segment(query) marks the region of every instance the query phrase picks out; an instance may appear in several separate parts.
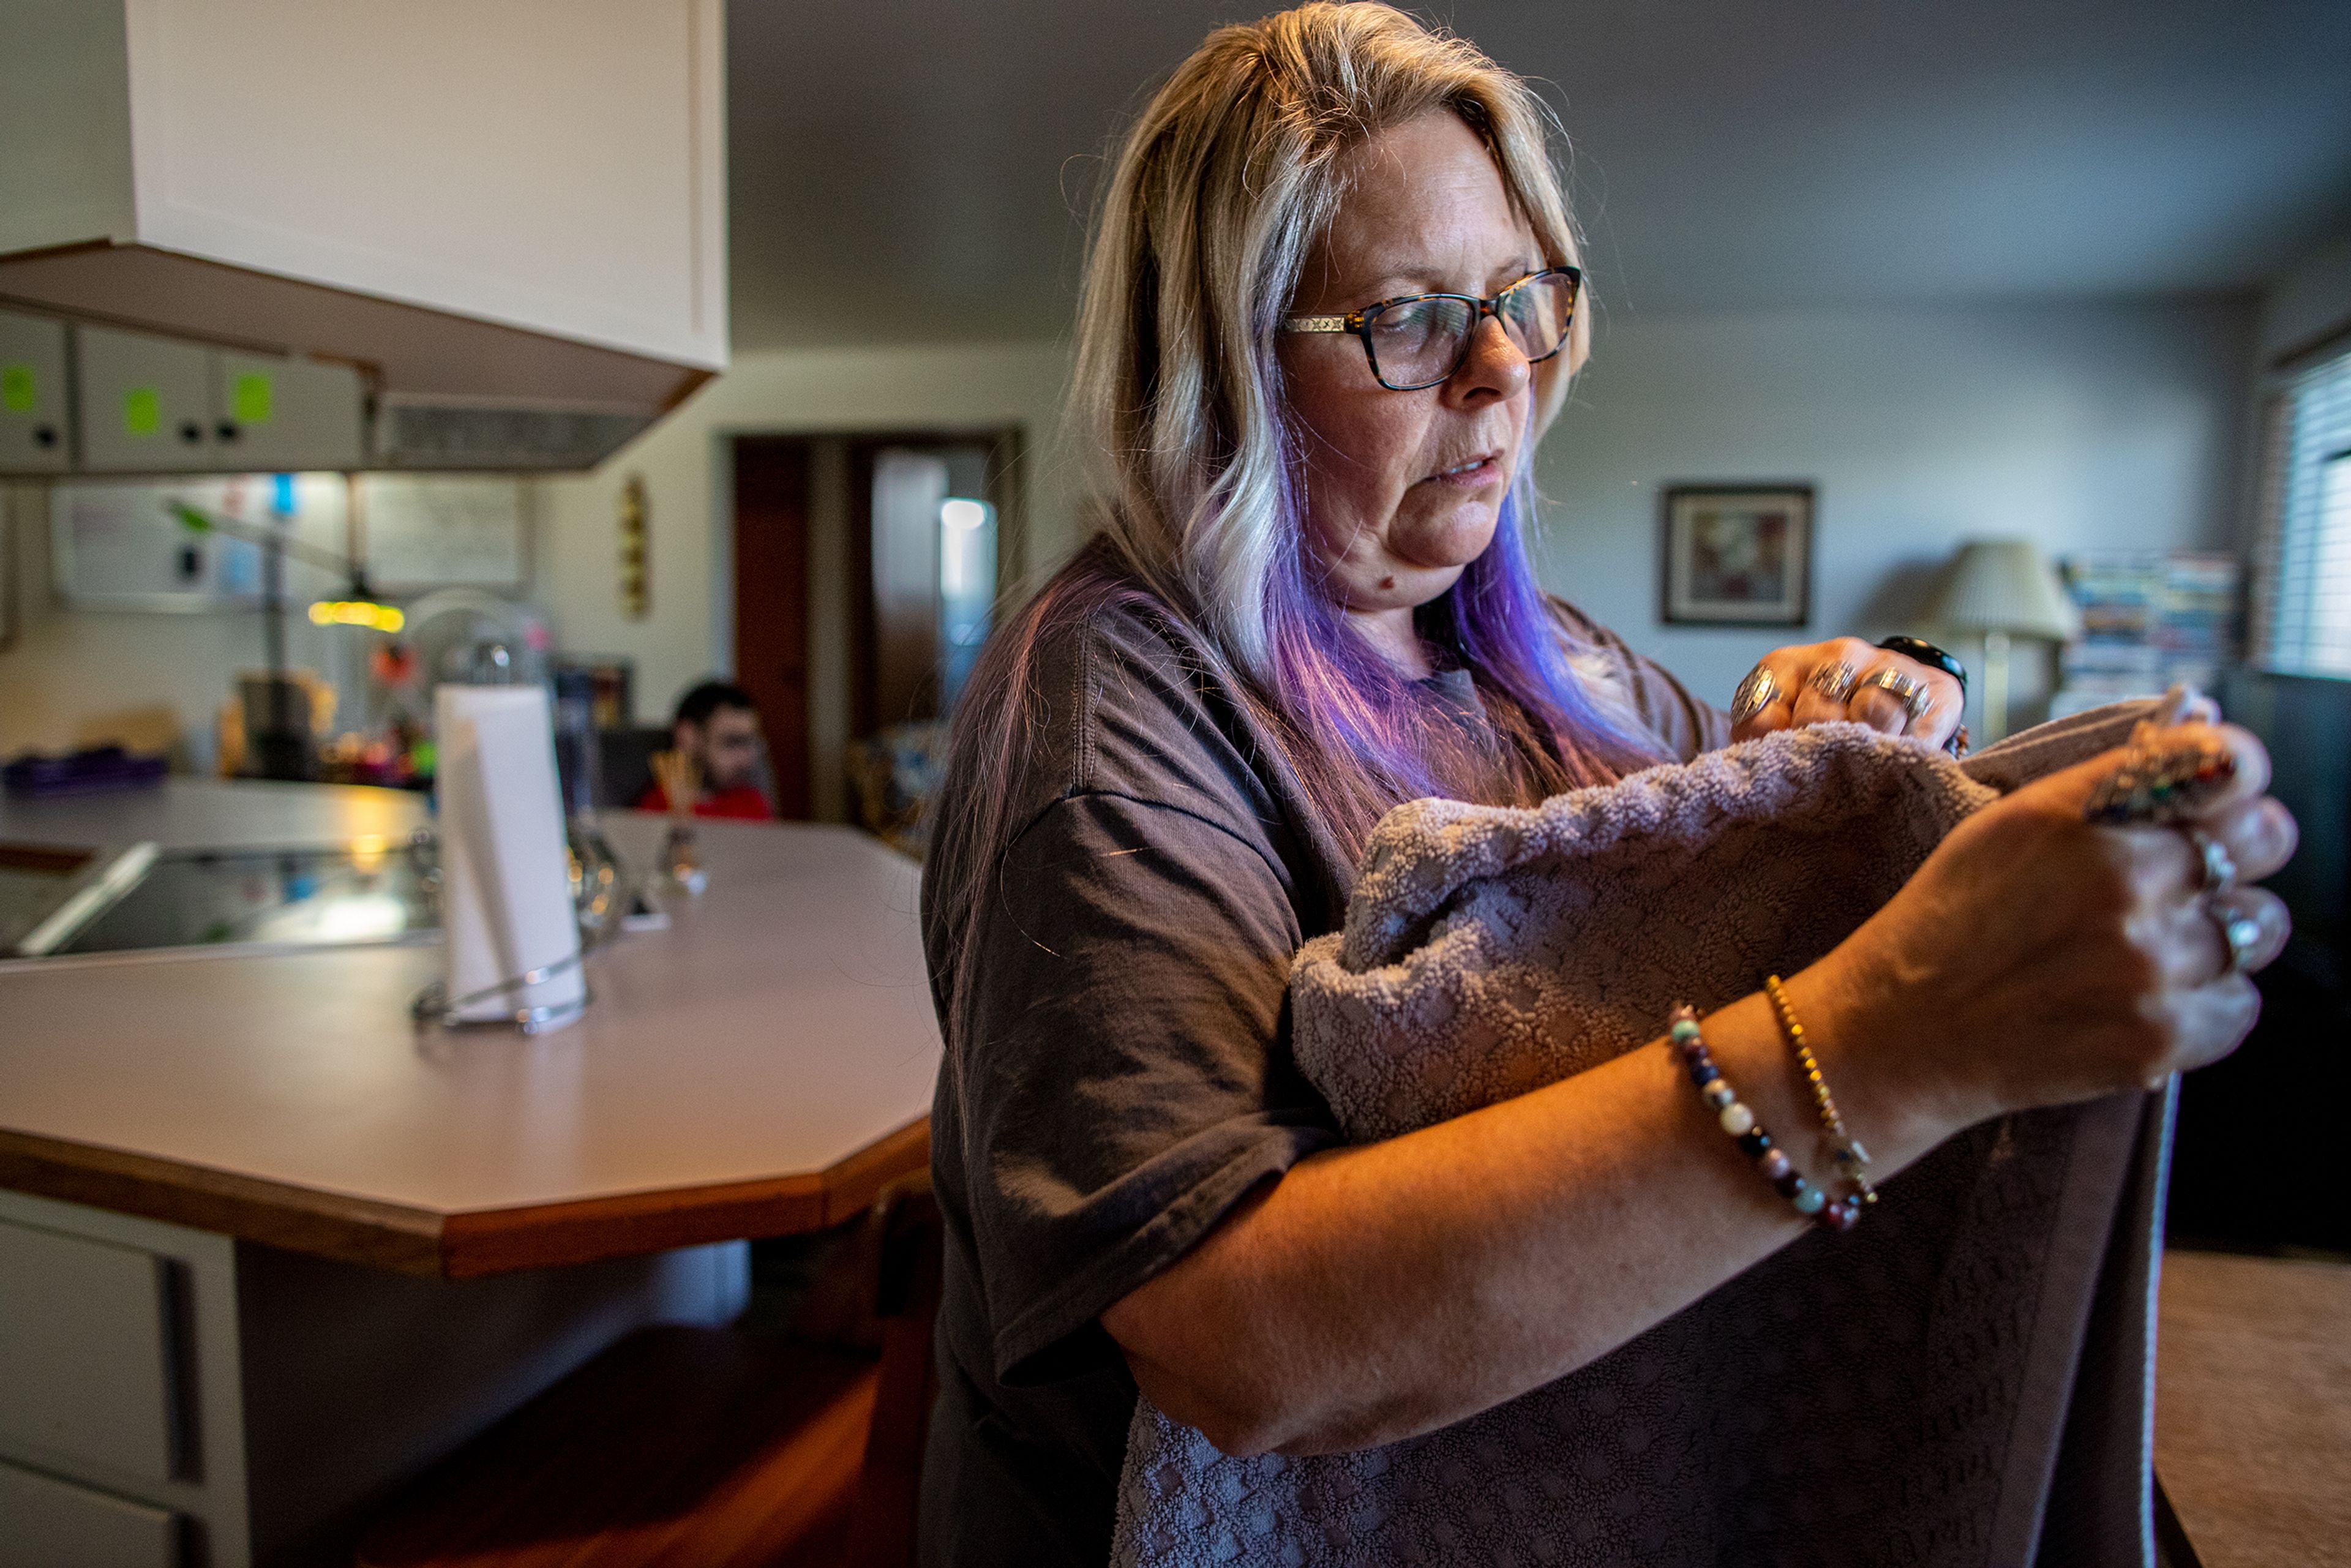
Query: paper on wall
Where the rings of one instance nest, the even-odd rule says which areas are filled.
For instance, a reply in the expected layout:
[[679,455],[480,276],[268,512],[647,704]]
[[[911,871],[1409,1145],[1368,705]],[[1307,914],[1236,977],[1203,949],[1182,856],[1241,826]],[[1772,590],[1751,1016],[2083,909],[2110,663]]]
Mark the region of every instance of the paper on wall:
[[[468,1022],[510,1019],[526,1009],[551,1009],[550,1024],[569,1021],[586,994],[571,896],[548,696],[541,687],[441,685],[435,697],[445,990],[455,1015]],[[559,970],[534,983],[497,991],[501,983],[549,967]]]

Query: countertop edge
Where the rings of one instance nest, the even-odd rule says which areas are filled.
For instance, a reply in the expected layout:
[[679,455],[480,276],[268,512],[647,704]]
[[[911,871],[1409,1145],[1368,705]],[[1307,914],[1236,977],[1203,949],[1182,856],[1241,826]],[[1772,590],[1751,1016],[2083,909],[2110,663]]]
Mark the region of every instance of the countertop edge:
[[601,1260],[718,1241],[810,1232],[841,1223],[869,1207],[885,1186],[928,1166],[929,1117],[920,1115],[820,1171],[497,1208],[447,1213],[330,1192],[146,1155],[0,1128],[0,1187],[184,1226],[302,1253],[415,1275],[455,1279]]
[[441,1276],[444,1217],[434,1211],[298,1186],[148,1155],[0,1128],[0,1187],[206,1230],[287,1249],[412,1274]]
[[841,1223],[870,1207],[883,1186],[929,1166],[929,1117],[924,1113],[821,1170],[781,1176],[626,1193],[570,1201],[452,1213],[441,1228],[442,1273],[457,1278],[590,1261],[719,1241],[807,1233]]

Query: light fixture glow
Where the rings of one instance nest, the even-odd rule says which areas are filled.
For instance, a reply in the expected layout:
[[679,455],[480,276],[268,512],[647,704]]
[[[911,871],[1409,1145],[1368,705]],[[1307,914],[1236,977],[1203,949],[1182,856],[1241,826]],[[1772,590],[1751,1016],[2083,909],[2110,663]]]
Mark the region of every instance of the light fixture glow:
[[403,612],[395,607],[369,601],[319,601],[309,606],[308,615],[313,624],[323,626],[338,624],[361,627],[387,633],[396,633],[404,628],[406,619]]
[[963,531],[976,531],[987,526],[989,509],[986,503],[969,498],[951,497],[940,503],[940,521],[945,528]]

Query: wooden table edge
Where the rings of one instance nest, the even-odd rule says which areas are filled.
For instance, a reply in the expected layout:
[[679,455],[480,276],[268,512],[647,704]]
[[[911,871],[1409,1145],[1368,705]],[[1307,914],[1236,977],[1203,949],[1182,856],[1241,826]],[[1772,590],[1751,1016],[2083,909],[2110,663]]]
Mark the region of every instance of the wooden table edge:
[[631,1256],[717,1241],[797,1234],[829,1228],[866,1209],[887,1184],[928,1166],[929,1118],[923,1114],[821,1171],[778,1177],[613,1195],[568,1202],[449,1214],[442,1228],[442,1273],[459,1278]]
[[0,1128],[0,1187],[172,1223],[303,1253],[412,1274],[453,1279],[610,1260],[712,1242],[801,1233],[836,1225],[868,1207],[886,1185],[926,1166],[929,1156],[929,1118],[924,1114],[820,1171],[768,1178],[665,1188],[563,1202],[448,1213],[360,1197],[141,1154]]
[[298,1252],[417,1275],[439,1275],[443,1217],[439,1212],[262,1178],[183,1161],[0,1128],[0,1187],[229,1236]]

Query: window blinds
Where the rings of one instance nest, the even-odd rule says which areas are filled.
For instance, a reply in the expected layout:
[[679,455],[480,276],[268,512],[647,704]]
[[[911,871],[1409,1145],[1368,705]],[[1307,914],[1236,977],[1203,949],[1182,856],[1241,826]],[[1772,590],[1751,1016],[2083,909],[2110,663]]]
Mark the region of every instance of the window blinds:
[[2265,668],[2283,674],[2351,678],[2351,349],[2284,378],[2265,409],[2261,549],[2257,561],[2255,646]]

